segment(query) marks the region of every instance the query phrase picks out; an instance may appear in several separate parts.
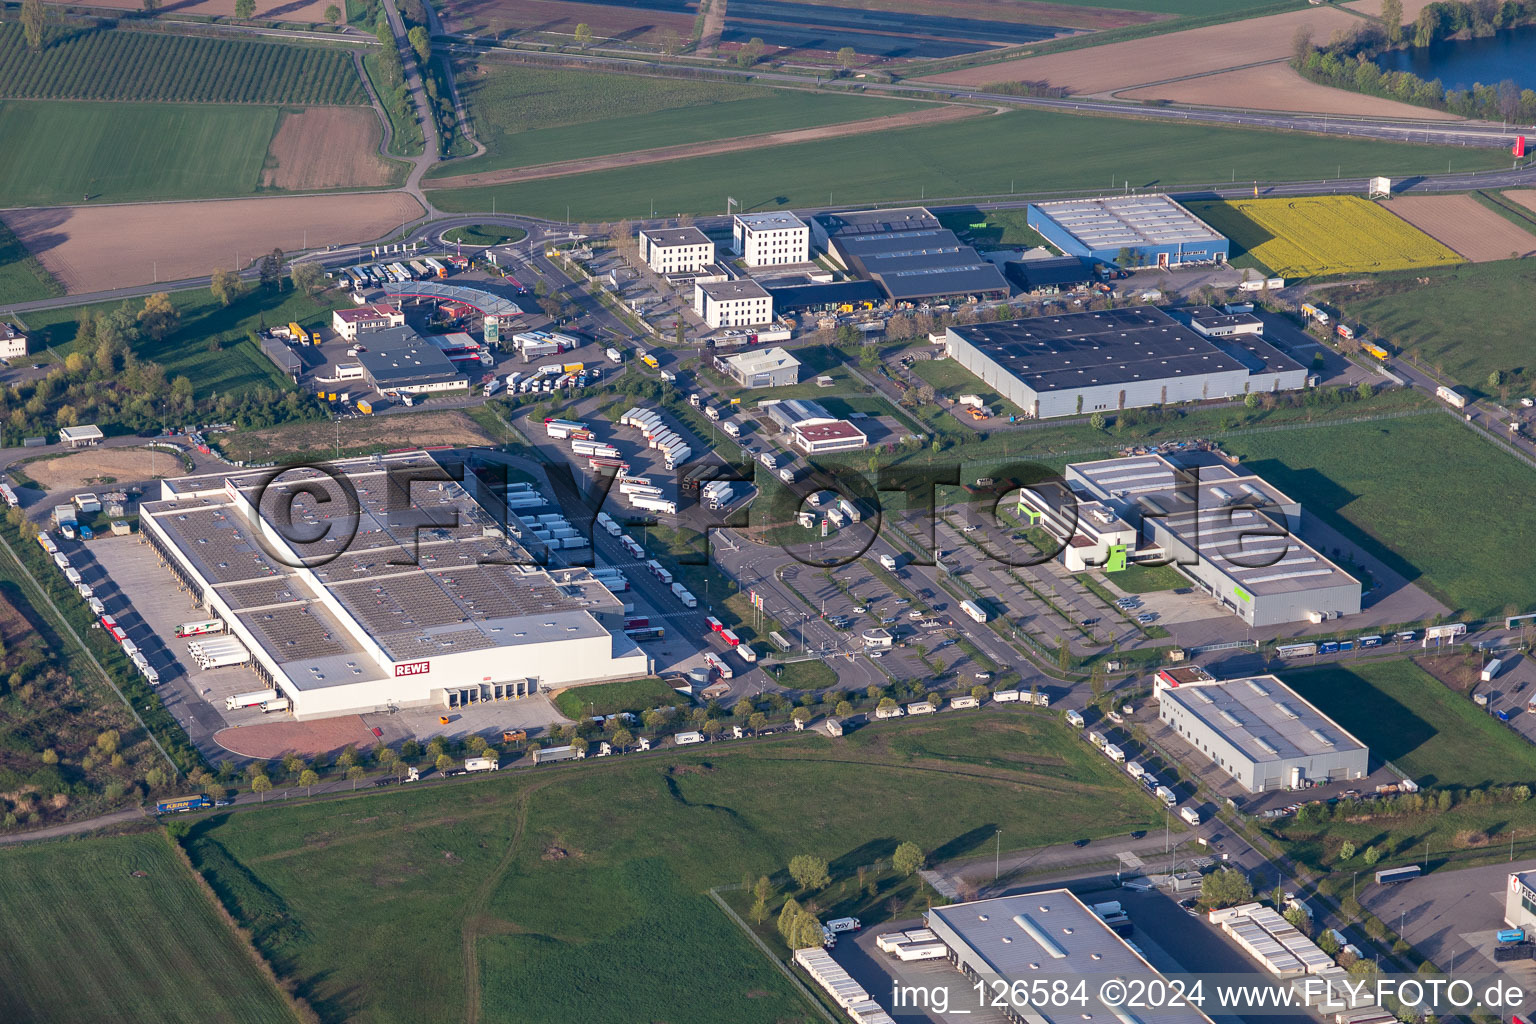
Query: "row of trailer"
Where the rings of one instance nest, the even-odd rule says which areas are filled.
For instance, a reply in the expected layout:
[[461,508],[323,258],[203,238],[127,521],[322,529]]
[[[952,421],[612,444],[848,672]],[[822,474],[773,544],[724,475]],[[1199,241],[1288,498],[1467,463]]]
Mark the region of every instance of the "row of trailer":
[[247,664],[252,660],[250,652],[241,641],[232,636],[211,636],[192,639],[187,643],[187,651],[190,656],[203,670]]
[[120,646],[144,679],[153,687],[160,685],[160,675],[150,664],[147,658],[106,609],[104,603],[96,596],[92,587],[84,581],[78,570],[72,566],[67,556],[61,551],[47,530],[38,533],[39,544],[81,599],[86,602],[104,630],[112,640]]
[[504,387],[509,394],[525,395],[546,394],[584,387],[597,381],[601,374],[601,368],[577,362],[567,364],[553,363],[525,372],[518,371],[508,374],[505,378],[493,377],[485,383],[485,394],[489,396],[497,393]]
[[659,413],[654,410],[637,407],[629,410],[621,416],[619,424],[637,429],[645,438],[649,447],[658,450],[663,457],[667,470],[675,470],[692,456],[692,449],[679,433],[666,424]]
[[347,277],[355,288],[381,287],[425,279],[439,279],[447,277],[449,262],[437,258],[423,257],[411,259],[402,259],[394,262],[363,265],[343,269],[341,273]]

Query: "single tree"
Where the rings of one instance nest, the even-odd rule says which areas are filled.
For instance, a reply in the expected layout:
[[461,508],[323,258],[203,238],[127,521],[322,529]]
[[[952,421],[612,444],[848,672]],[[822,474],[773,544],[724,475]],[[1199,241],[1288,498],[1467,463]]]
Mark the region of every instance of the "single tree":
[[943,699],[941,694],[935,690],[927,694],[926,700],[930,707],[937,709],[942,705]]
[[679,33],[672,29],[668,29],[663,32],[660,43],[661,52],[668,56],[674,56],[681,50],[682,42]]
[[355,791],[358,782],[366,776],[366,770],[360,765],[355,764],[346,769],[346,776],[353,784],[352,788]]
[[621,726],[614,731],[611,738],[611,742],[613,746],[621,750],[627,749],[634,741],[633,735],[628,729]]
[[234,8],[236,18],[243,20],[248,20],[253,17],[256,7],[255,0],[236,0]]
[[836,55],[840,66],[845,70],[851,70],[856,62],[857,54],[855,49],[851,45],[842,47],[838,50]]
[[298,784],[306,788],[306,795],[311,795],[312,791],[312,786],[319,781],[319,775],[312,769],[306,768],[300,774],[298,780]]
[[803,707],[799,707],[794,709],[791,715],[792,720],[803,725],[808,723],[812,717],[812,712],[807,708]]
[[454,761],[452,757],[445,753],[441,753],[437,757],[435,762],[437,770],[441,773],[445,773],[453,767]]
[[679,315],[675,328],[675,334],[674,339],[676,344],[683,345],[686,341],[684,320]]
[[142,311],[137,314],[137,321],[140,328],[145,334],[157,341],[162,340],[179,326],[179,315],[166,292],[156,292],[145,299]]
[[1374,394],[1374,389],[1372,383],[1367,380],[1362,380],[1357,387],[1357,395],[1362,400],[1370,399]]
[[894,852],[892,860],[892,867],[904,876],[910,876],[922,867],[925,859],[921,848],[915,842],[907,841],[900,844]]
[[240,295],[242,288],[242,283],[238,274],[229,270],[218,269],[213,272],[211,279],[210,289],[215,298],[225,307],[231,305]]
[[739,67],[750,68],[760,61],[765,49],[765,41],[758,37],[753,37],[738,50],[736,58]]
[[1093,430],[1102,431],[1106,428],[1106,420],[1102,412],[1095,411],[1090,417],[1089,425]]
[[151,14],[155,12],[159,5],[158,0],[142,0],[142,8],[145,13]]
[[972,687],[970,694],[973,698],[980,702],[984,702],[989,697],[990,693],[989,689],[985,685],[977,684]]
[[578,754],[584,754],[589,747],[589,742],[583,737],[577,736],[572,739],[570,744]]
[[589,24],[584,22],[578,24],[574,31],[574,37],[576,44],[584,49],[591,44],[593,36],[592,30]]
[[822,889],[831,882],[826,860],[810,855],[798,855],[790,860],[788,868],[791,877],[802,890]]
[[324,12],[324,17],[327,23],[333,26],[338,24],[342,13],[340,7],[334,4],[327,6]]
[[805,913],[794,898],[790,898],[785,901],[777,921],[777,929],[786,942],[790,941],[796,920]]
[[431,51],[431,38],[425,26],[417,25],[409,30],[407,37],[409,43],[424,67],[429,62]]
[[853,706],[847,699],[838,701],[833,712],[838,718],[844,718],[853,714]]
[[250,781],[250,787],[253,792],[261,795],[262,802],[264,802],[264,794],[272,789],[272,783],[266,774],[255,774]]
[[1341,846],[1339,852],[1339,859],[1342,861],[1348,861],[1356,854],[1356,846],[1352,842],[1346,841]]
[[803,912],[795,919],[788,945],[793,949],[813,948],[823,945],[824,940],[822,926],[818,919],[810,913]]
[[290,277],[295,290],[313,296],[325,291],[329,283],[323,267],[317,262],[304,261],[292,264],[290,271]]
[[1401,42],[1403,34],[1404,5],[1401,0],[1383,0],[1381,12],[1381,18],[1385,27],[1387,41],[1389,45],[1395,46]]
[[47,18],[47,14],[41,0],[22,0],[21,18],[26,42],[29,51],[36,52],[42,48],[43,33]]
[[1374,866],[1380,859],[1382,855],[1377,846],[1373,845],[1368,845],[1363,854],[1363,859],[1367,866]]
[[273,290],[279,286],[284,262],[284,257],[281,248],[275,248],[272,252],[262,257],[258,265],[259,280],[261,285],[264,289]]
[[1253,901],[1253,891],[1251,885],[1243,872],[1229,868],[1222,868],[1205,876],[1202,881],[1201,890],[1201,902],[1209,908],[1216,909]]

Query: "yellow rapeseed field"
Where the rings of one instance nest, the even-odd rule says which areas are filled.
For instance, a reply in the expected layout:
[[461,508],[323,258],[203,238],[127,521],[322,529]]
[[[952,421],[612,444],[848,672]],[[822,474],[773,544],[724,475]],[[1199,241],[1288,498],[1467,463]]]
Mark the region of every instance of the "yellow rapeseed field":
[[1464,261],[1455,252],[1377,204],[1355,196],[1250,199],[1186,204],[1198,215],[1233,241],[1235,249],[1244,249],[1279,276],[1297,278],[1447,265]]

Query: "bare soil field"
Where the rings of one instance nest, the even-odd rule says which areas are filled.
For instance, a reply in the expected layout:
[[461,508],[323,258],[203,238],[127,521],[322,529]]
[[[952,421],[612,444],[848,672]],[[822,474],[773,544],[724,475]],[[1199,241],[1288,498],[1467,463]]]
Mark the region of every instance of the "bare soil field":
[[0,217],[71,294],[182,279],[208,274],[214,268],[248,264],[258,255],[277,247],[290,251],[309,246],[368,241],[383,236],[424,212],[414,198],[405,193],[381,193],[261,198],[174,203],[149,203],[94,207],[60,207],[4,211]]
[[184,475],[181,459],[171,452],[131,447],[130,448],[92,449],[55,458],[46,458],[26,463],[23,468],[27,476],[51,491],[75,489],[106,481],[122,483],[146,481],[163,477]]
[[[414,447],[481,445],[494,441],[475,421],[459,410],[410,412],[345,419],[340,422],[340,443],[343,448],[362,448],[383,446],[387,449]],[[219,448],[231,459],[244,460],[293,454],[333,451],[337,438],[337,423],[296,423],[261,430],[218,435]]]
[[503,38],[547,33],[570,37],[579,23],[589,24],[595,37],[657,44],[669,28],[685,41],[692,37],[693,13],[679,13],[559,0],[450,0],[440,6],[439,13],[447,31],[455,33],[495,34]]
[[664,147],[539,165],[433,179],[422,183],[425,188],[459,188],[503,184],[745,150],[767,148],[945,122],[977,115],[982,108],[951,105],[912,111],[908,113],[814,128],[790,130],[709,142]]
[[1487,262],[1508,259],[1513,255],[1526,256],[1536,251],[1536,237],[1466,195],[1445,196],[1402,196],[1383,203],[1388,210],[1473,262]]
[[[339,24],[346,24],[346,4],[337,0],[257,0],[253,20],[297,22],[318,24],[325,22],[325,9],[334,2],[342,12]],[[236,0],[165,0],[156,8],[159,14],[186,15],[234,18]],[[88,0],[85,6],[140,12],[143,8],[142,0]],[[47,2],[70,2],[70,0],[47,0]]]
[[1377,117],[1459,120],[1456,115],[1383,98],[1364,95],[1311,82],[1296,74],[1287,62],[1278,62],[1147,87],[1116,92],[1116,97],[1143,100],[1167,100],[1179,103],[1259,110],[1286,111]]
[[1139,86],[1289,57],[1296,30],[1308,26],[1316,39],[1326,40],[1334,30],[1359,24],[1361,19],[1336,9],[1317,8],[1054,54],[1009,61],[939,75],[926,80],[971,87],[1006,81],[1042,81],[1080,95],[1105,94]]
[[367,188],[394,185],[403,173],[378,154],[382,131],[377,113],[370,107],[312,107],[297,111],[285,112],[270,144],[262,179],[262,186],[298,191],[348,187]]
[[250,726],[226,728],[215,733],[214,740],[226,749],[241,755],[268,760],[279,759],[292,752],[307,757],[323,754],[336,754],[351,743],[363,751],[370,748],[378,741],[359,715],[351,715],[308,722],[267,722]]
[[1528,189],[1515,189],[1513,190],[1506,190],[1501,194],[1526,208],[1536,211],[1536,190]]

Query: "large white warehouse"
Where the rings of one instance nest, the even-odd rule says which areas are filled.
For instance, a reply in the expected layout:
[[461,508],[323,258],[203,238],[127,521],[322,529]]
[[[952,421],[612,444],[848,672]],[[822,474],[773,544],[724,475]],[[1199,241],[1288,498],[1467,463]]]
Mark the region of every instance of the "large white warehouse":
[[[418,706],[459,707],[577,684],[644,676],[650,659],[623,631],[623,604],[583,569],[545,571],[455,482],[398,483],[405,470],[442,475],[428,455],[416,452],[333,463],[334,478],[313,470],[288,470],[263,490],[269,471],[240,471],[164,480],[160,499],[141,506],[142,534],[189,592],[251,650],[257,676],[289,698],[299,719]],[[329,498],[292,494],[299,483]],[[277,528],[290,504],[292,527]]]

